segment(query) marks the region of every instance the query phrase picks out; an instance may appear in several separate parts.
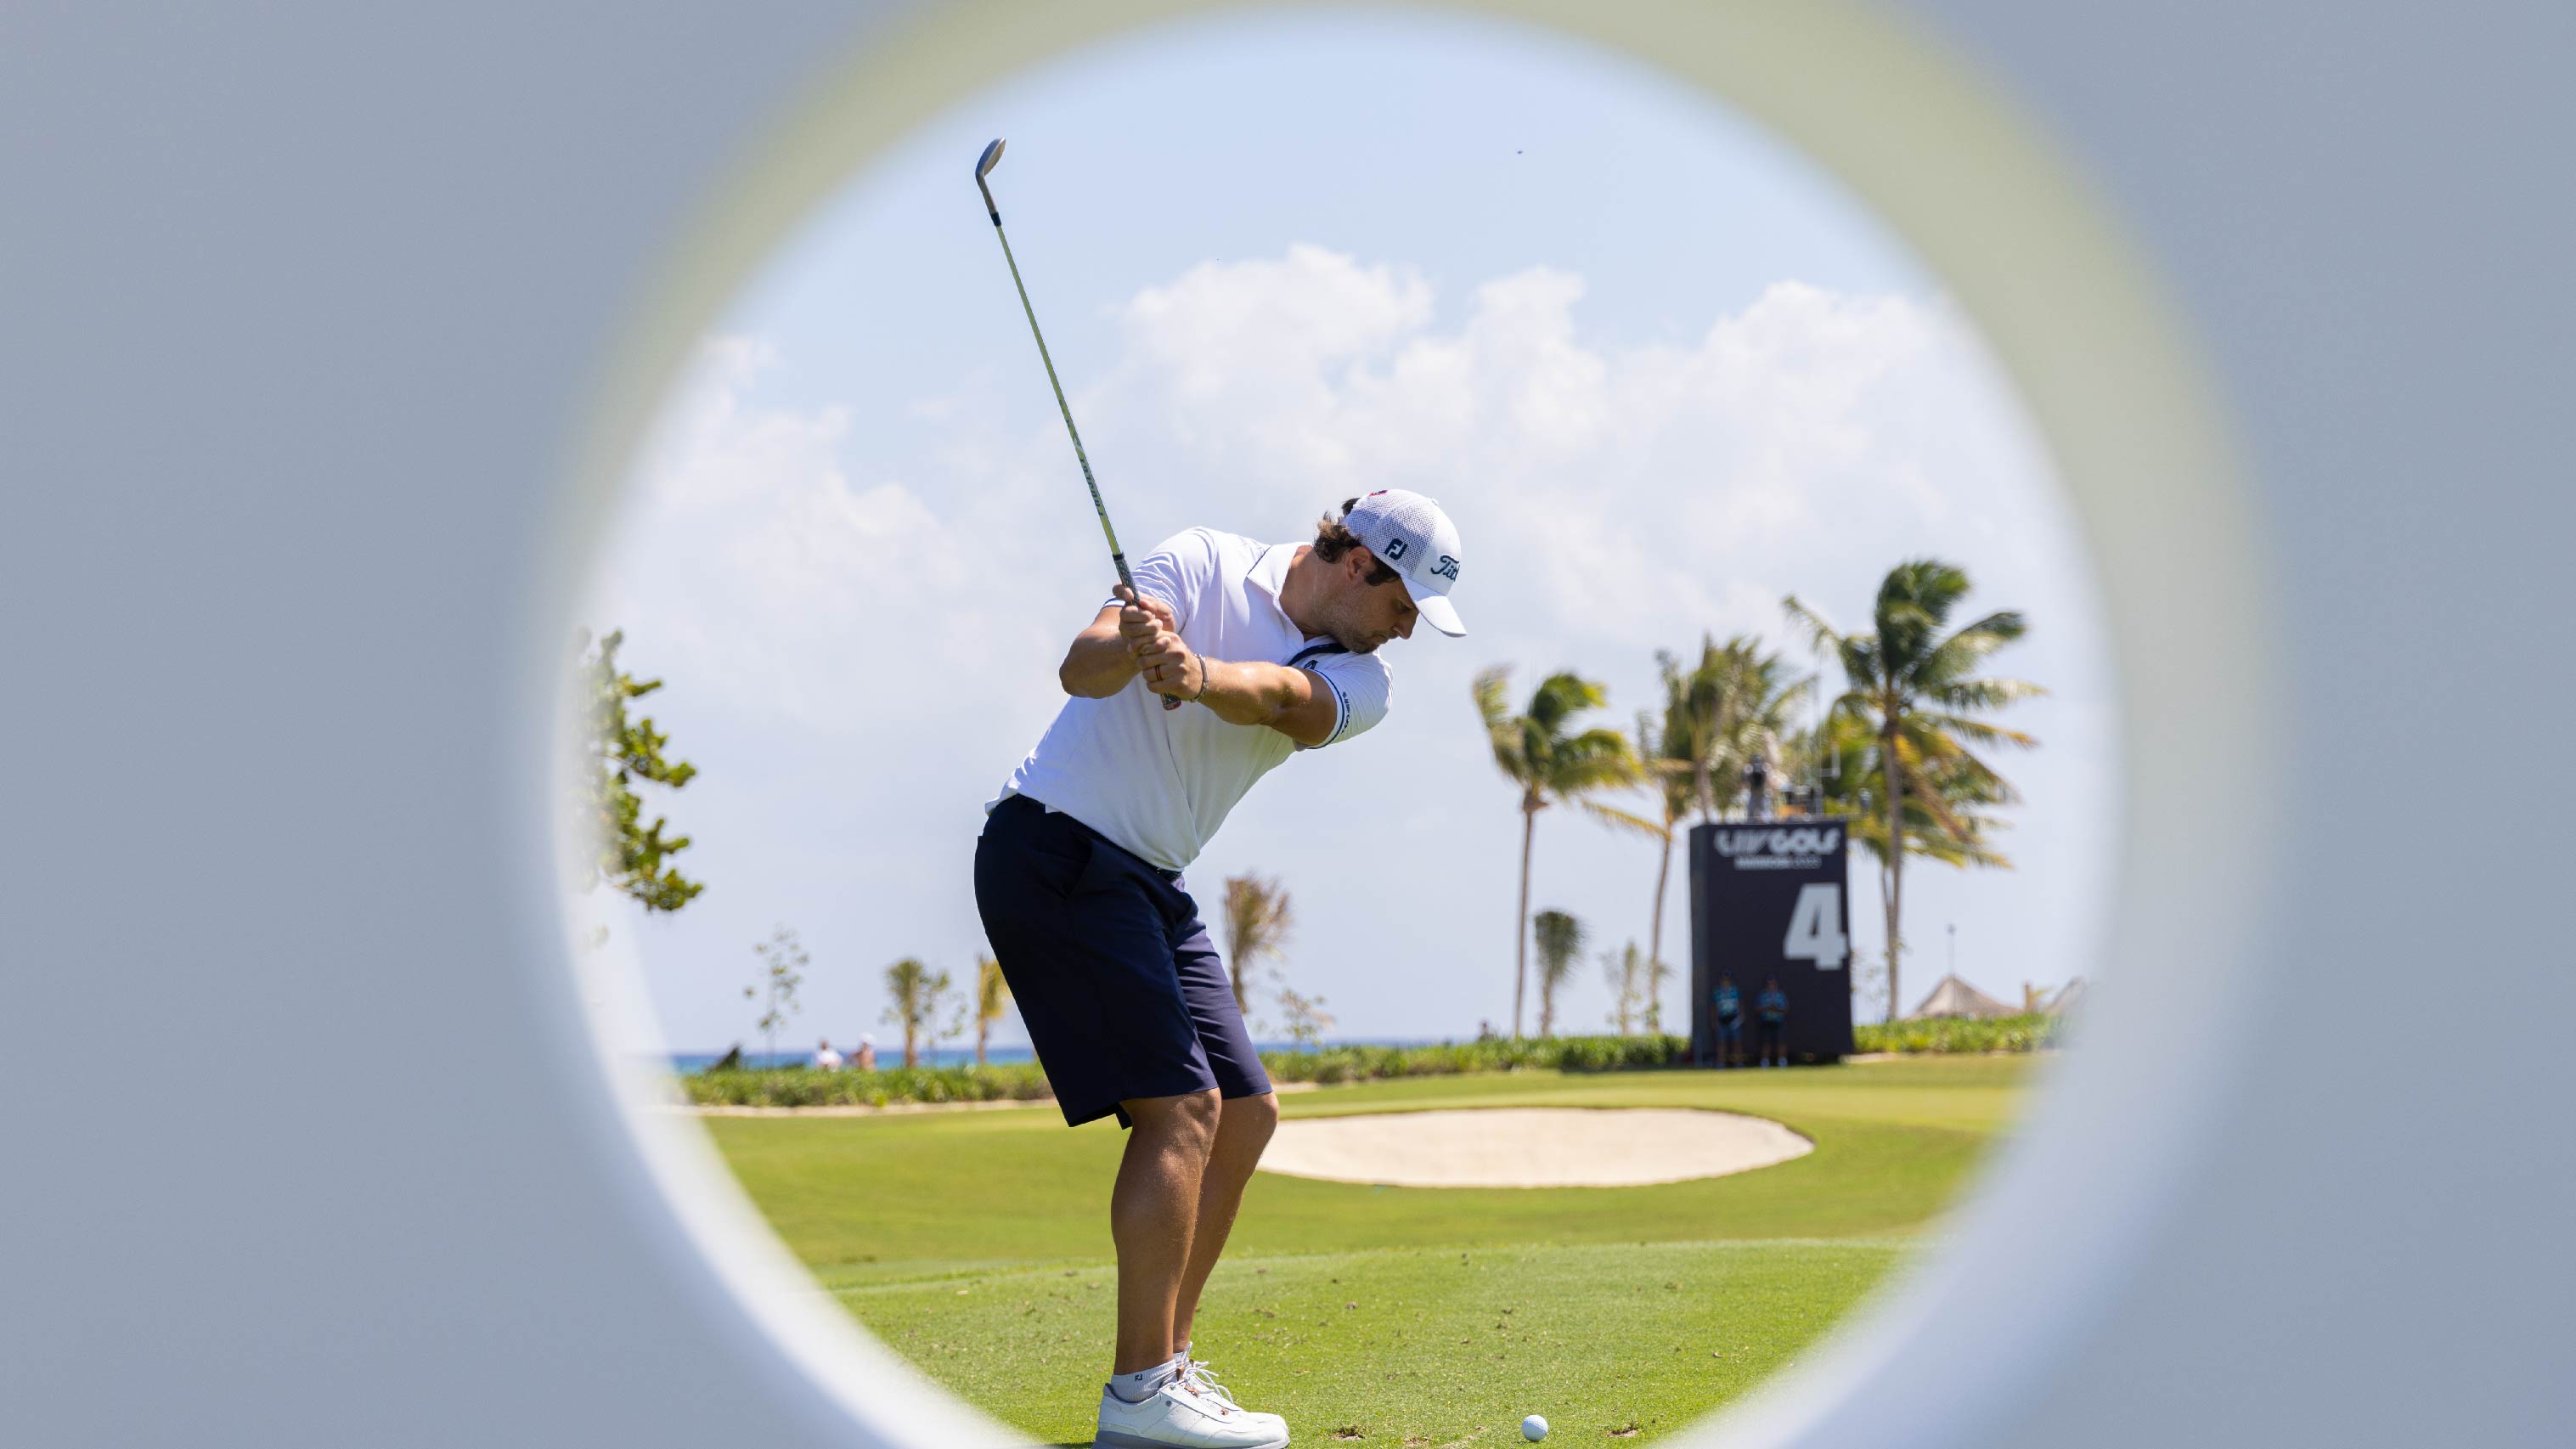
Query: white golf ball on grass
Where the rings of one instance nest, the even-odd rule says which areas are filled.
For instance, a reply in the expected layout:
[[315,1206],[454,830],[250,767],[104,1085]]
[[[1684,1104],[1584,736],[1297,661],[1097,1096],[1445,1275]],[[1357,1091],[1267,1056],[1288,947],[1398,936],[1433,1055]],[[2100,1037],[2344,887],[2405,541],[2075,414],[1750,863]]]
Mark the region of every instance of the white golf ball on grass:
[[1525,1440],[1534,1442],[1544,1439],[1549,1431],[1548,1421],[1542,1416],[1533,1414],[1525,1417],[1521,1425],[1521,1432]]

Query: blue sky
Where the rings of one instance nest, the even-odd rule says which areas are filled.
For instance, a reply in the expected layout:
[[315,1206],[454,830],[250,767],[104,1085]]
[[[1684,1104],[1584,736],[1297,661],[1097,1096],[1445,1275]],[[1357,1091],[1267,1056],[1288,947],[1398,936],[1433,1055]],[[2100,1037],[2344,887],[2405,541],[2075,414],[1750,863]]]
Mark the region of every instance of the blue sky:
[[[1294,540],[1325,505],[1366,487],[1413,486],[1447,503],[1470,553],[1457,596],[1472,635],[1392,644],[1394,715],[1353,746],[1293,760],[1248,797],[1191,878],[1211,904],[1221,877],[1251,867],[1285,879],[1300,921],[1285,970],[1358,1037],[1464,1035],[1508,1014],[1519,817],[1476,732],[1465,680],[1485,664],[1514,663],[1518,688],[1569,665],[1610,684],[1612,724],[1653,702],[1654,651],[1748,630],[1797,651],[1777,604],[1790,591],[1854,627],[1888,565],[1927,552],[1967,565],[1981,606],[2026,609],[2034,635],[1996,663],[2053,691],[2014,719],[2047,745],[2003,764],[2030,799],[2006,840],[2017,872],[1910,874],[1908,1004],[1941,972],[1955,921],[1961,973],[2001,997],[2080,971],[2107,882],[2118,807],[2110,672],[2080,543],[2009,389],[1932,277],[1831,179],[1728,110],[1628,62],[1485,22],[1340,14],[1196,22],[1063,58],[937,115],[818,208],[721,318],[637,463],[627,506],[599,554],[590,620],[628,629],[631,666],[669,679],[653,713],[703,775],[662,807],[700,842],[684,860],[711,888],[679,916],[646,922],[592,896],[678,1047],[717,1047],[748,1035],[752,942],[789,923],[815,957],[795,1038],[877,1031],[882,967],[907,954],[967,976],[982,945],[966,871],[980,809],[1058,704],[1051,669],[1108,576],[1096,525],[969,173],[986,139],[1011,138],[994,188],[1110,506],[1131,554],[1193,524]],[[1646,934],[1656,849],[1559,810],[1541,818],[1534,904],[1573,910],[1605,948]],[[1874,871],[1855,861],[1855,941],[1879,950]],[[1562,1014],[1589,1026],[1608,1008],[1598,970],[1582,973]],[[1664,926],[1668,960],[1687,961],[1679,876]]]

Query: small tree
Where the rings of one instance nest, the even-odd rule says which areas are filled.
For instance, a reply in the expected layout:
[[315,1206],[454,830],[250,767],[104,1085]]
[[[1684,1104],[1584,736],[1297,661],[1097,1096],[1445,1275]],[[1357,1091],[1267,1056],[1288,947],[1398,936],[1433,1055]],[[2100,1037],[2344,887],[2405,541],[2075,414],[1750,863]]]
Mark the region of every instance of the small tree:
[[1576,918],[1565,912],[1545,909],[1532,918],[1532,929],[1539,962],[1540,1006],[1539,1036],[1552,1038],[1555,1016],[1555,1000],[1558,989],[1571,975],[1585,944],[1585,930]]
[[1336,1019],[1322,1009],[1327,1004],[1324,997],[1308,998],[1283,984],[1277,988],[1277,995],[1286,1023],[1286,1030],[1291,1039],[1310,1049],[1322,1049],[1326,1037]]
[[1604,953],[1601,958],[1614,1000],[1614,1009],[1609,1019],[1620,1036],[1629,1036],[1640,1009],[1650,1009],[1650,1030],[1659,1025],[1649,1007],[1653,975],[1648,958],[1631,939],[1621,951]]
[[886,969],[885,983],[892,1002],[882,1018],[885,1023],[901,1027],[904,1037],[904,1065],[907,1069],[918,1067],[920,1038],[931,1029],[953,984],[947,971],[932,973],[918,959],[906,957]]
[[763,967],[754,985],[744,987],[744,997],[760,1000],[764,1009],[754,1025],[763,1037],[765,1054],[774,1062],[776,1035],[792,1016],[802,1013],[796,994],[810,960],[794,930],[780,924],[767,942],[756,943],[753,948]]
[[1885,966],[1885,957],[1854,951],[1851,957],[1852,991],[1856,1004],[1856,1016],[1861,1010],[1877,1009],[1884,1021],[1893,1021],[1893,1000],[1889,993],[1889,975]]
[[1278,880],[1248,873],[1225,880],[1224,909],[1229,973],[1239,1012],[1251,1010],[1250,989],[1256,965],[1265,958],[1275,962],[1283,958],[1283,947],[1294,926],[1290,898]]
[[991,1026],[1006,1012],[1012,1000],[1009,988],[995,957],[978,957],[974,1010],[976,1033],[976,1062],[979,1067],[987,1064],[987,1044]]
[[585,631],[579,667],[585,722],[580,738],[582,804],[596,838],[584,888],[605,881],[650,911],[677,912],[704,889],[703,883],[689,880],[667,861],[692,844],[688,836],[666,836],[667,819],[657,816],[649,827],[641,823],[643,802],[632,787],[639,781],[679,790],[698,773],[693,765],[666,757],[669,736],[656,730],[652,719],[628,720],[627,703],[661,689],[662,680],[638,680],[617,666],[623,631],[610,631],[592,651]]
[[1643,1010],[1643,1027],[1648,1034],[1661,1035],[1663,1031],[1661,1015],[1662,1005],[1662,992],[1675,973],[1669,964],[1658,958],[1649,961],[1647,986]]

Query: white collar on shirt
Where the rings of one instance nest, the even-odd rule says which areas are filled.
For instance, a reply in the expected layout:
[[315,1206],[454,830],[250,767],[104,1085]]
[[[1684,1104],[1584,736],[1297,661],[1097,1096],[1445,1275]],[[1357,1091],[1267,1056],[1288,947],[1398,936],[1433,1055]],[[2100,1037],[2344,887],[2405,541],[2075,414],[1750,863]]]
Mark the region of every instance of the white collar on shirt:
[[1272,544],[1267,545],[1246,574],[1247,582],[1259,587],[1267,594],[1283,619],[1287,618],[1282,601],[1286,576],[1294,561],[1299,544]]

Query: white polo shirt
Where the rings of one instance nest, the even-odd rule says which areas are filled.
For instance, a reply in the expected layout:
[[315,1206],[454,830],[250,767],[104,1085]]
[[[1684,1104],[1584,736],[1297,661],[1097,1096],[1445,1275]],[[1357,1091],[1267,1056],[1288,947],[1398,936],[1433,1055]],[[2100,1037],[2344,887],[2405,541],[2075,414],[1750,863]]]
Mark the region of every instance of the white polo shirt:
[[[1071,698],[1003,789],[1060,810],[1156,866],[1178,870],[1190,865],[1252,784],[1299,748],[1287,735],[1268,727],[1233,725],[1197,704],[1167,712],[1139,676],[1107,699]],[[1131,569],[1138,592],[1171,604],[1182,640],[1195,652],[1220,661],[1292,664],[1314,674],[1331,690],[1339,710],[1331,744],[1363,733],[1383,718],[1389,705],[1390,673],[1378,655],[1349,653],[1327,637],[1308,637],[1285,615],[1278,598],[1298,544],[1269,544],[1207,529],[1192,529],[1168,540]]]

